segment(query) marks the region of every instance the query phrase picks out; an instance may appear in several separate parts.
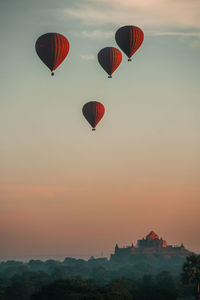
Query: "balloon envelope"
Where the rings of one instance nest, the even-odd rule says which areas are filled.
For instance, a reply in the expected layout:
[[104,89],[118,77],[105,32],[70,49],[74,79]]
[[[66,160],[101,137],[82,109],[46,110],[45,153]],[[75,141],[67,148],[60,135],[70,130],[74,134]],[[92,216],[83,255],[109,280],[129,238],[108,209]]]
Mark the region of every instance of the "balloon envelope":
[[104,105],[99,102],[95,101],[92,101],[85,104],[82,109],[82,112],[84,116],[92,127],[94,131],[96,127],[99,122],[102,118],[105,112],[105,110]]
[[112,76],[113,72],[117,69],[120,64],[122,60],[122,54],[120,50],[116,48],[112,47],[106,47],[102,49],[101,49],[98,54],[98,60],[103,69],[108,73],[110,79]]
[[63,61],[66,57],[69,51],[69,46],[70,48],[69,42],[66,37],[58,33],[46,33],[38,38],[35,45],[35,48],[38,55],[43,62],[51,71],[56,70],[56,69]]
[[130,61],[131,56],[136,52],[141,45],[144,39],[144,34],[142,30],[138,27],[131,25],[127,25],[118,29],[115,35],[115,38],[118,45],[122,51],[126,54]]

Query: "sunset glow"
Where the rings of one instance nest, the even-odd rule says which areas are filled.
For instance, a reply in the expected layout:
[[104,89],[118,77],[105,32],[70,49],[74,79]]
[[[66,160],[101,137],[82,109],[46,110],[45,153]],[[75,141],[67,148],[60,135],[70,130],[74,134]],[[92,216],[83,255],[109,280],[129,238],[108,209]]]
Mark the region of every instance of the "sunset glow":
[[[158,1],[124,1],[120,0],[104,1],[55,1],[28,1],[24,0],[14,1],[7,0],[0,3],[1,26],[1,50],[0,131],[1,138],[0,157],[0,258],[52,255],[83,257],[109,255],[114,251],[115,244],[125,245],[133,243],[153,230],[170,244],[183,244],[192,251],[200,254],[200,137],[199,99],[200,89],[200,4],[198,0]],[[118,28],[129,23],[141,27],[144,32],[144,42],[133,57],[132,62],[128,63],[124,53],[122,62],[111,80],[107,75],[97,62],[97,52],[104,47],[117,47],[114,35]],[[38,37],[47,32],[59,32],[67,37],[70,43],[70,49],[67,58],[51,77],[50,72],[37,56],[35,49],[35,43]],[[106,107],[104,116],[93,133],[82,113],[82,106],[89,101],[99,101]]]

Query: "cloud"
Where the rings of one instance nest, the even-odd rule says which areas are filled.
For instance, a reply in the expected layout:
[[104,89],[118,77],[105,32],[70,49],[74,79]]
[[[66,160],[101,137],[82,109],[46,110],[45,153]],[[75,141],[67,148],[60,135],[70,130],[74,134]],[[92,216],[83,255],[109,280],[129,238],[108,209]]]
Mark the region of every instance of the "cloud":
[[[200,32],[171,32],[165,31],[167,32],[162,32],[156,31],[158,32],[151,31],[147,33],[147,34],[151,36],[175,36],[179,38],[179,42],[186,45],[191,48],[200,48]],[[189,38],[191,39],[188,39]]]
[[84,38],[99,39],[106,39],[110,38],[114,36],[114,31],[106,31],[98,30],[94,30],[92,31],[82,31],[81,33]]
[[166,27],[171,28],[175,27],[180,28],[200,28],[200,0],[139,0],[110,0],[109,2],[105,0],[89,0],[84,3],[79,4],[71,8],[65,9],[64,13],[69,16],[79,19],[88,24],[98,25],[101,24],[135,24],[144,28],[153,27]]
[[81,59],[86,60],[95,60],[95,56],[91,54],[89,55],[80,55]]
[[193,37],[200,37],[200,32],[182,32],[170,31],[172,32],[168,31],[146,31],[147,35],[156,36],[164,36],[162,35],[169,36],[176,36]]
[[3,185],[5,186],[0,186],[1,199],[27,199],[35,197],[48,198],[54,198],[57,196],[63,195],[65,194],[76,190],[75,188],[66,186],[55,186],[35,185]]
[[[93,25],[97,24],[95,25],[99,26],[100,24],[107,23],[114,23],[114,21],[112,17],[112,12],[110,12],[108,11],[105,15],[105,10],[96,8],[97,7],[92,7],[92,5],[84,4],[80,4],[73,8],[69,8],[64,10],[64,12],[65,14],[70,16],[81,20],[88,24]],[[120,12],[118,15],[119,19],[120,17]],[[115,18],[116,20],[116,16],[115,14]]]
[[191,38],[189,43],[188,44],[188,39],[185,38],[187,37],[182,36],[180,40],[181,43],[186,45],[190,47],[191,48],[200,48],[200,35],[197,37],[195,37]]
[[190,46],[192,48],[200,48],[200,37],[199,39],[195,39],[191,41]]
[[[179,42],[188,46],[191,48],[200,48],[200,32],[179,32],[173,31],[169,32],[167,31],[148,31],[145,33],[149,36],[175,36],[179,38]],[[191,39],[188,39],[189,38]]]

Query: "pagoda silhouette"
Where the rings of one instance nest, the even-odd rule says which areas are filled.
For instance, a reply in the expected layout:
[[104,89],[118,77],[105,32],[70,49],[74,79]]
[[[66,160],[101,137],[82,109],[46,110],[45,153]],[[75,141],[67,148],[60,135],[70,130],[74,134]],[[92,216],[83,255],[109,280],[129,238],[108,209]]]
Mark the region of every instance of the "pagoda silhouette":
[[127,259],[137,255],[156,255],[160,254],[161,255],[170,257],[175,255],[181,257],[185,257],[191,254],[193,252],[191,252],[184,247],[183,243],[180,244],[182,245],[176,246],[168,245],[166,241],[161,238],[153,231],[151,231],[146,237],[139,240],[138,240],[136,245],[133,244],[129,246],[125,246],[121,248],[116,243],[114,254],[111,254],[111,261],[117,261]]

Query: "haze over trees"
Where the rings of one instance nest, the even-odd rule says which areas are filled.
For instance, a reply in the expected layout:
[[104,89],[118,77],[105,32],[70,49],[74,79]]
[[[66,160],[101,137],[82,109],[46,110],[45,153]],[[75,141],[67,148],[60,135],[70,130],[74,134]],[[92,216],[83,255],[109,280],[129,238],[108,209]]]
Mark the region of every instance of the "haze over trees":
[[[157,267],[158,262],[153,261],[153,263],[148,262],[148,268],[146,261],[133,265],[112,263],[105,258],[96,258],[92,257],[88,260],[77,259],[68,257],[62,262],[52,260],[48,260],[44,262],[39,260],[31,260],[26,263],[14,261],[9,261],[0,263],[0,300],[24,300],[85,299],[115,299],[154,300],[174,300],[179,299],[186,300],[193,300],[194,288],[191,272],[186,272],[188,263],[192,259],[188,257],[183,269],[185,274],[189,274],[188,281],[189,285],[185,286],[180,279],[181,271],[179,267],[176,271],[176,263],[174,258],[174,267],[170,270],[164,265],[166,269],[159,270]],[[199,259],[196,255],[192,255],[193,264]]]
[[31,260],[27,262],[9,261],[0,263],[0,300],[29,300],[95,299],[122,299],[145,300],[174,300],[179,299],[192,300],[194,295],[199,300],[200,270],[200,263],[199,256],[192,253],[182,245],[178,246],[167,245],[167,242],[152,231],[144,238],[138,241],[136,246],[133,245],[121,248],[116,244],[114,253],[108,260],[106,257],[96,258],[92,256],[87,260],[66,257],[63,262],[49,259],[45,261],[37,260]]

